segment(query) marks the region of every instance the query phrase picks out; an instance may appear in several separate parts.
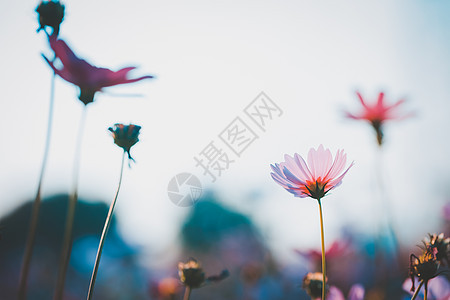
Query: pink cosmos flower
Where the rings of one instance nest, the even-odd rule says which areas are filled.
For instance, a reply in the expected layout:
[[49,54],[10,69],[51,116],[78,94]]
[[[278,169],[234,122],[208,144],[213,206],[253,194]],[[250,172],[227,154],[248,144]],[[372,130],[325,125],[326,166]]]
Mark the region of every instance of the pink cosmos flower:
[[296,154],[292,157],[286,154],[285,161],[271,166],[273,173],[271,173],[272,178],[289,192],[300,198],[310,197],[319,200],[327,194],[331,190],[340,185],[344,176],[353,164],[353,163],[343,172],[346,162],[346,154],[341,150],[337,151],[334,161],[331,153],[329,149],[324,149],[323,145],[320,145],[317,150],[311,148],[308,153],[307,164],[299,154]]
[[65,42],[61,39],[57,39],[53,36],[49,36],[50,47],[54,51],[55,57],[61,61],[62,65],[61,69],[57,68],[54,63],[44,56],[44,58],[57,75],[58,75],[65,80],[76,85],[80,88],[80,94],[79,99],[86,105],[92,102],[96,92],[100,91],[105,87],[136,82],[144,79],[153,78],[153,76],[148,75],[137,78],[129,79],[127,76],[129,72],[136,67],[128,67],[115,71],[105,68],[99,68],[92,65],[82,59],[78,58]]
[[377,102],[371,105],[367,104],[364,100],[359,92],[356,93],[363,107],[363,111],[358,114],[353,114],[349,112],[346,112],[346,117],[357,120],[365,120],[371,123],[377,134],[377,140],[379,145],[381,145],[383,136],[382,125],[385,121],[390,120],[400,120],[411,116],[411,114],[400,114],[397,112],[397,108],[404,103],[404,100],[400,100],[395,103],[391,105],[385,104],[384,99],[384,93],[381,92],[379,93]]

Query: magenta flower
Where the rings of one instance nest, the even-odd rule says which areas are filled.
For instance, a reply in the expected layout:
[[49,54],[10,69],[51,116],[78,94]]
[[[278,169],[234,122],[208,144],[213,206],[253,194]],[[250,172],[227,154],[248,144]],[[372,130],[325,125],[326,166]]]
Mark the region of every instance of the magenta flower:
[[343,172],[346,162],[346,155],[342,150],[338,150],[333,162],[331,151],[320,145],[317,150],[310,148],[308,155],[308,165],[298,153],[292,157],[286,154],[285,161],[271,166],[273,173],[271,173],[272,178],[289,192],[300,198],[310,197],[318,200],[325,196],[328,192],[341,184],[343,178],[347,172],[353,165],[353,163]]
[[404,100],[400,100],[395,103],[391,105],[384,104],[384,93],[380,92],[378,98],[377,102],[372,105],[367,104],[364,100],[359,92],[356,93],[363,107],[363,111],[358,114],[353,114],[349,112],[346,112],[346,117],[357,120],[365,120],[369,122],[372,126],[376,132],[378,144],[381,145],[382,143],[383,135],[382,126],[385,121],[390,120],[400,120],[411,116],[411,114],[399,114],[397,109],[400,105],[404,103]]
[[44,56],[44,58],[57,75],[80,88],[80,94],[79,99],[86,105],[89,103],[93,102],[95,93],[102,90],[105,87],[136,82],[145,79],[153,78],[153,76],[148,75],[137,78],[129,79],[127,76],[129,72],[136,67],[128,67],[115,71],[105,68],[99,68],[92,65],[82,59],[78,58],[64,41],[51,36],[49,39],[50,46],[54,52],[56,58],[60,60],[62,64],[62,69],[57,69],[53,62]]

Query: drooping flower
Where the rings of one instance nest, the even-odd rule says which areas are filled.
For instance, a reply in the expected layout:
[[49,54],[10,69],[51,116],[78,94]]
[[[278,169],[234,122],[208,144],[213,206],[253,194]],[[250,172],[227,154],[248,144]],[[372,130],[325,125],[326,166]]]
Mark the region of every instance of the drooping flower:
[[224,279],[229,276],[228,270],[224,270],[218,275],[206,277],[199,263],[194,258],[190,258],[187,263],[180,262],[178,265],[178,273],[181,281],[186,287],[193,288],[198,288],[206,284],[220,281]]
[[126,125],[117,123],[107,129],[111,132],[114,139],[114,143],[120,147],[124,149],[127,154],[129,159],[135,161],[131,156],[130,151],[131,147],[139,141],[138,137],[141,126],[136,125],[132,124]]
[[40,26],[37,31],[38,32],[48,26],[53,29],[52,36],[57,36],[59,33],[60,25],[64,19],[64,15],[65,7],[58,1],[41,1],[36,10],[38,14],[38,19]]
[[80,91],[79,99],[86,105],[94,101],[94,94],[106,87],[136,82],[145,79],[153,78],[153,76],[148,75],[130,79],[127,77],[129,72],[137,67],[128,67],[115,71],[105,68],[99,68],[92,65],[82,59],[78,58],[65,42],[63,40],[50,36],[49,39],[50,47],[54,52],[55,58],[59,59],[62,64],[62,68],[58,69],[53,62],[43,55],[44,58],[57,75],[58,75],[65,80],[79,87]]
[[379,93],[377,102],[371,105],[366,103],[359,92],[356,93],[364,109],[358,114],[354,114],[346,111],[346,116],[351,119],[368,121],[374,129],[377,135],[377,141],[379,145],[382,145],[383,139],[383,125],[385,121],[390,120],[399,120],[411,116],[411,114],[400,114],[397,112],[397,108],[404,103],[404,100],[400,100],[395,103],[391,105],[385,104],[384,99],[384,93],[382,92]]
[[318,200],[325,196],[328,192],[341,184],[343,178],[347,172],[353,165],[353,163],[344,171],[346,163],[346,154],[341,150],[337,151],[334,161],[331,153],[329,149],[325,149],[321,144],[317,150],[311,148],[308,153],[307,164],[299,154],[294,154],[294,157],[285,154],[285,162],[277,163],[271,166],[273,173],[271,173],[272,178],[294,196],[302,198],[306,197],[310,197]]

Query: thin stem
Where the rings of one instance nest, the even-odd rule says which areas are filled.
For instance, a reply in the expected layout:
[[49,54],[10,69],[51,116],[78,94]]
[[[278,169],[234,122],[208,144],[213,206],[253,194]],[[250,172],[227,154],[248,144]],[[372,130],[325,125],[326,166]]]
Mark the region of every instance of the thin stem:
[[397,251],[398,245],[398,240],[395,232],[395,228],[392,215],[392,209],[390,206],[391,201],[389,201],[389,196],[386,190],[383,179],[385,178],[386,174],[383,174],[383,159],[382,157],[383,153],[383,149],[380,145],[377,150],[376,159],[376,164],[375,168],[377,180],[379,191],[380,202],[383,207],[382,213],[384,214],[388,229],[388,233],[392,239],[394,250]]
[[29,272],[32,255],[36,234],[36,233],[41,201],[41,191],[48,158],[51,139],[53,118],[55,79],[57,74],[53,73],[51,80],[50,95],[50,100],[48,117],[47,132],[43,158],[37,191],[35,199],[33,203],[30,223],[29,228],[22,265],[20,277],[18,299],[22,300],[26,299],[27,280]]
[[428,288],[428,281],[425,281],[424,286],[424,300],[427,300]]
[[319,198],[318,200],[320,216],[321,236],[322,257],[322,272],[323,276],[322,293],[322,300],[325,300],[326,280],[326,271],[325,252],[324,233],[323,219],[322,212],[321,200]]
[[114,209],[118,196],[122,181],[123,171],[124,167],[125,155],[126,152],[124,151],[122,158],[121,168],[118,186],[115,196],[110,206],[105,222],[100,240],[98,250],[96,256],[94,267],[90,282],[89,289],[87,297],[88,300],[92,299],[93,292],[96,279],[99,265],[103,247],[104,246],[104,242],[110,226]]
[[78,198],[78,187],[79,171],[81,152],[82,139],[86,117],[86,105],[83,109],[79,127],[74,158],[72,191],[70,195],[67,211],[65,229],[63,239],[62,253],[60,259],[60,263],[54,297],[55,300],[61,300],[63,296],[66,275],[70,258],[72,245],[74,217]]
[[417,296],[418,295],[420,290],[422,287],[424,283],[424,281],[422,280],[419,285],[417,289],[415,291],[411,299],[412,300],[414,300]]
[[189,300],[191,291],[191,288],[188,286],[187,285],[185,291],[184,295],[183,300]]

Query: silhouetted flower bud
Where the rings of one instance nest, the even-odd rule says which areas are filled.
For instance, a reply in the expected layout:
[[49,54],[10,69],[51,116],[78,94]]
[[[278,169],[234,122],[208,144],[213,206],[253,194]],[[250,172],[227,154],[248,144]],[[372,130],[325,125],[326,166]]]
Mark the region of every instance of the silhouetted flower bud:
[[130,148],[134,145],[139,141],[138,137],[141,126],[136,125],[132,124],[127,125],[121,124],[116,124],[112,127],[109,127],[108,130],[112,132],[112,135],[114,139],[114,143],[125,150],[124,151],[128,153],[128,158],[134,161],[130,154]]
[[58,1],[42,1],[35,10],[38,14],[38,19],[40,26],[37,31],[39,31],[47,26],[53,28],[53,32],[52,35],[57,36],[59,33],[59,29],[64,17],[64,13],[65,7]]

